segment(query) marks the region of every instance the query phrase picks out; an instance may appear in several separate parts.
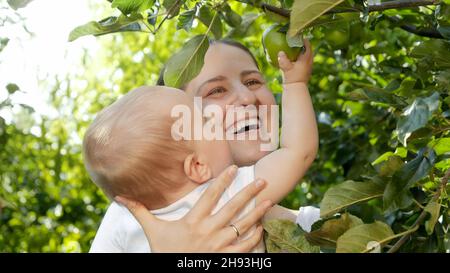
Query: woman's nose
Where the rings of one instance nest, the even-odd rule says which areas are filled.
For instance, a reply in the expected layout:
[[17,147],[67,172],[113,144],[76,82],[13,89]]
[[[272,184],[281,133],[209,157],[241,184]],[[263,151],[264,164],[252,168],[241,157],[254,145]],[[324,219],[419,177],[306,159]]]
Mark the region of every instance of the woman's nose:
[[243,106],[252,105],[253,105],[256,103],[257,99],[254,92],[253,91],[248,89],[248,87],[243,84],[240,84],[238,90],[237,88],[238,104],[239,104]]

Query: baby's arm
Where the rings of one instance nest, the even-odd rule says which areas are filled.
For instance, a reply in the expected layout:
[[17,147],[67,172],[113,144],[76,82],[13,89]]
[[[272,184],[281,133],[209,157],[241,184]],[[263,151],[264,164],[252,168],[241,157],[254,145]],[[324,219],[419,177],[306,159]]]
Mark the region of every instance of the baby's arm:
[[279,59],[280,67],[283,73],[282,117],[281,147],[258,161],[255,166],[255,176],[267,180],[267,187],[257,196],[257,203],[269,199],[276,204],[284,198],[288,193],[292,191],[297,183],[303,176],[315,158],[318,147],[318,131],[313,107],[307,86],[310,77],[312,66],[312,51],[309,43],[305,40],[306,52],[300,55],[296,62],[290,62],[287,58],[285,54],[280,54]]

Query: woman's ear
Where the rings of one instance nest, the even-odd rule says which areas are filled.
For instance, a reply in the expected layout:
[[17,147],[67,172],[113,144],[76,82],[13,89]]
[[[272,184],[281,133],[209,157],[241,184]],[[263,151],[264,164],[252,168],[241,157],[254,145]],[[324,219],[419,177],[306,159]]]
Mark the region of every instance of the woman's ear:
[[200,184],[205,182],[212,178],[212,171],[209,165],[205,162],[199,156],[194,153],[188,155],[185,159],[184,164],[184,171],[187,176],[193,181]]

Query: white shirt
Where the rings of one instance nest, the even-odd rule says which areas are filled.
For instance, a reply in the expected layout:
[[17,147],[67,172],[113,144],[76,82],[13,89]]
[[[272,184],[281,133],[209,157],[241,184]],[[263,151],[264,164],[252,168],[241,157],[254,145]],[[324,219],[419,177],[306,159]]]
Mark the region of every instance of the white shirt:
[[[117,252],[131,253],[138,252],[151,252],[147,239],[144,232],[139,224],[132,214],[126,208],[114,202],[109,206],[95,237],[90,250],[91,253],[100,252],[114,253]],[[204,191],[213,181],[209,181],[201,185],[185,196],[168,206],[164,208],[151,211],[152,214],[161,219],[171,221],[180,219],[188,213],[194,206],[201,196]],[[254,165],[247,167],[243,167],[238,169],[236,177],[230,186],[226,189],[212,213],[216,213],[222,207],[247,185],[254,181]],[[254,197],[236,218],[238,219],[252,210],[257,205]],[[264,252],[265,248],[263,242],[255,249],[255,252]]]

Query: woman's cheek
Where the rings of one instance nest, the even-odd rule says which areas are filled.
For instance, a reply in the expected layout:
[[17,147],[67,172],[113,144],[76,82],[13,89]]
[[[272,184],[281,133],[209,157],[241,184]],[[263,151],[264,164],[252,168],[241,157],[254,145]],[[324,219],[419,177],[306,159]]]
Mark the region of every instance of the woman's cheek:
[[270,89],[268,89],[266,85],[256,92],[256,95],[258,100],[261,105],[268,105],[268,106],[272,105],[276,105],[275,97],[274,96]]
[[[272,130],[272,107],[277,105],[273,94],[265,85],[264,87],[257,91],[256,93],[258,100],[259,107],[263,106],[266,107],[265,116],[261,117],[264,124],[266,130],[269,132]],[[273,110],[279,110],[278,106]],[[278,115],[273,115],[275,117]]]

